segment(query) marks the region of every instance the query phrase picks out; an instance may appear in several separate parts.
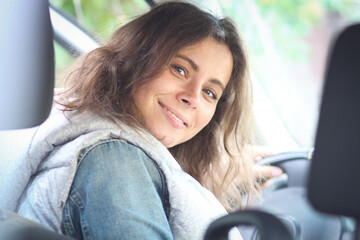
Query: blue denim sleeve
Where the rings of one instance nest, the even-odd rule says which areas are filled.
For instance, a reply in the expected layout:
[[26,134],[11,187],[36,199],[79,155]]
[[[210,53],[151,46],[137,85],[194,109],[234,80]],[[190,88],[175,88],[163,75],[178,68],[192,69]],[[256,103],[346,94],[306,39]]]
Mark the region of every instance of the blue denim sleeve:
[[173,239],[167,217],[166,201],[168,200],[166,183],[161,171],[156,164],[141,149],[122,140],[108,140],[96,144],[84,150],[79,157],[79,166],[67,201],[63,210],[62,230],[66,234],[78,239],[130,239],[134,240],[141,239]]

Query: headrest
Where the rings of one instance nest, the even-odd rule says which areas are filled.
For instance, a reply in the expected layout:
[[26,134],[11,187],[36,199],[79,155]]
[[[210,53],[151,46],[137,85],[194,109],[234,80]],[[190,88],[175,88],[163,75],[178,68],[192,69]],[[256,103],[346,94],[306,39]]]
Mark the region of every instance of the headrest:
[[0,130],[32,127],[41,123],[48,117],[52,104],[54,81],[54,59],[53,38],[48,6],[48,1],[42,0],[32,1],[13,0],[9,1],[3,1],[0,10],[0,33],[1,31],[0,43]]
[[315,143],[315,148],[308,182],[309,198],[314,207],[321,211],[342,215],[350,216],[355,218],[360,219],[360,121],[360,24],[356,24],[348,27],[340,33],[333,45],[328,60],[318,126]]

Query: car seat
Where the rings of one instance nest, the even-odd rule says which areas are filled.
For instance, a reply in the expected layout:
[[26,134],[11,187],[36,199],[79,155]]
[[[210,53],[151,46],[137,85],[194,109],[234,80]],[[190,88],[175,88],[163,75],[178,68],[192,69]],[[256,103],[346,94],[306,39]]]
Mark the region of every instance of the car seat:
[[[0,126],[0,239],[12,240],[39,239],[71,239],[54,232],[11,211],[15,209],[14,200],[10,200],[12,196],[11,190],[14,186],[3,184],[12,177],[22,177],[8,174],[14,169],[21,170],[21,162],[17,160],[24,157],[25,151],[22,144],[30,140],[26,133],[32,131],[31,127],[41,124],[48,116],[51,109],[54,83],[54,55],[52,31],[47,0],[25,1],[19,0],[3,1],[0,11],[0,29],[1,33],[0,44],[0,107],[1,111]],[[12,141],[14,135],[22,134],[17,141]],[[21,132],[13,130],[18,128],[30,128]]]
[[[360,80],[360,24],[356,24],[348,27],[340,34],[336,41],[327,66],[326,79],[321,106],[318,126],[315,143],[315,147],[309,176],[308,197],[313,206],[321,211],[338,215],[344,215],[353,218],[358,224],[360,219],[360,192],[359,188],[360,178]],[[355,239],[359,239],[359,229],[357,226]]]

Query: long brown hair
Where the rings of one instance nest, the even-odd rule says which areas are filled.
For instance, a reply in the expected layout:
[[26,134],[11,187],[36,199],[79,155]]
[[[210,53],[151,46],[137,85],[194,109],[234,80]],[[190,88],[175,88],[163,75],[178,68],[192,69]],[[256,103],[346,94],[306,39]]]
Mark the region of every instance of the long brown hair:
[[247,147],[252,142],[252,129],[251,108],[252,104],[251,85],[247,75],[247,62],[242,43],[235,26],[229,18],[218,18],[190,4],[182,2],[166,2],[155,7],[145,14],[131,21],[116,31],[105,45],[80,58],[74,66],[66,80],[70,87],[62,93],[58,102],[67,108],[65,110],[91,111],[108,118],[118,118],[126,123],[135,127],[141,127],[141,121],[132,97],[139,86],[159,75],[169,66],[170,62],[180,49],[198,42],[210,36],[228,47],[233,57],[233,68],[231,78],[218,104],[214,116],[208,125],[190,140],[174,147],[169,150],[179,162],[183,169],[205,186],[210,189],[227,208],[241,206],[242,197],[256,191],[251,174],[252,159]]

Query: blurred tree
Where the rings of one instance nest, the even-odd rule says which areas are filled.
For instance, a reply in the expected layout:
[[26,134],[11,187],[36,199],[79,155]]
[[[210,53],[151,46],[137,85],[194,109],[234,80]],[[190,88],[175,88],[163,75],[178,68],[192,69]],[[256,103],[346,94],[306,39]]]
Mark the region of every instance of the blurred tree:
[[71,0],[50,0],[50,3],[54,6],[66,12],[75,18],[77,22],[84,26],[86,28],[100,36],[101,38],[106,39],[111,35],[114,30],[135,16],[140,14],[147,10],[149,7],[145,0]]
[[[140,14],[149,9],[149,7],[145,0],[67,0],[50,0],[50,4],[59,9],[65,12],[70,16],[71,16],[81,25],[102,39],[107,39],[115,29],[127,22],[135,16]],[[55,42],[56,79],[58,79],[62,72],[75,60],[65,49]],[[60,87],[57,83],[57,87]]]
[[[270,49],[270,45],[276,48],[276,52],[282,54],[292,59],[303,60],[308,50],[303,38],[315,26],[325,20],[326,15],[334,12],[339,13],[344,22],[355,21],[360,21],[360,10],[358,1],[344,0],[293,0],[289,1],[279,0],[222,0],[221,3],[224,13],[236,21],[244,35],[251,38],[251,44],[255,53],[265,48]],[[275,40],[276,44],[268,43]]]

